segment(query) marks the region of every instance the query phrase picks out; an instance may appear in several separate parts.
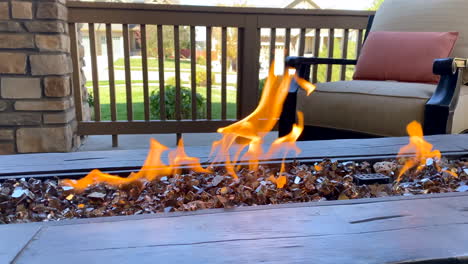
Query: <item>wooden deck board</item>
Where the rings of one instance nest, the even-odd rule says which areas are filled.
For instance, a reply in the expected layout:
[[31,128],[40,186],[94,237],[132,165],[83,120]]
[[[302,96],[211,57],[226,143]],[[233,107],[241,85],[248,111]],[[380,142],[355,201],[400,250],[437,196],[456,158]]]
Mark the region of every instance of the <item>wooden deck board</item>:
[[[107,151],[60,153],[34,154],[10,155],[0,156],[0,174],[43,171],[71,170],[101,168],[110,168],[137,167],[142,165],[147,154],[147,150],[117,150],[115,151]],[[312,159],[349,157],[370,156],[396,155],[401,147],[408,143],[408,137],[401,137],[397,138],[360,139],[342,140],[320,141],[306,141],[296,143],[303,150],[297,157],[301,159]],[[434,147],[445,153],[456,152],[468,152],[468,135],[437,135],[425,137]],[[211,148],[208,145],[203,147],[187,147],[186,150],[188,155],[199,157],[202,162],[207,162]]]

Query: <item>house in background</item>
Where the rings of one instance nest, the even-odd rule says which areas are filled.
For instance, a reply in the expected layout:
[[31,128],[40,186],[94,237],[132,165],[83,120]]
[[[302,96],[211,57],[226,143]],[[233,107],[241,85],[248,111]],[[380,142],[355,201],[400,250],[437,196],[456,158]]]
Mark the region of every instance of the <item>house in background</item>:
[[[124,53],[123,30],[121,25],[117,25],[113,24],[111,27],[112,31],[112,38],[113,54],[115,59],[124,57]],[[104,24],[95,24],[95,30],[96,50],[97,56],[107,56],[107,51],[106,28]],[[129,25],[129,33],[130,51],[130,55],[135,55],[139,54],[140,50],[139,33],[139,27],[136,27],[136,25]],[[85,51],[90,51],[89,31],[88,24],[84,24],[81,30]]]
[[[266,69],[269,67],[270,55],[270,45],[271,29],[261,29],[261,50],[260,61],[262,69]],[[280,4],[283,6],[271,6],[278,8],[307,9],[322,9],[314,0],[287,0]],[[281,61],[284,61],[285,41],[285,36],[286,32],[285,29],[276,29],[276,38],[275,57],[276,65],[282,65]],[[320,54],[314,54],[315,38],[315,29],[307,29],[305,35],[304,56],[317,56]],[[290,55],[299,55],[300,29],[295,29],[291,29]],[[319,51],[327,48],[329,39],[329,29],[322,29],[320,32],[320,46]],[[340,41],[343,39],[343,31],[337,30],[334,35],[335,40]],[[350,39],[353,38],[352,33],[350,33]]]
[[[112,25],[112,38],[114,59],[122,58],[124,55],[123,37],[122,32],[123,30],[121,25]],[[96,42],[96,50],[97,56],[107,56],[106,29],[104,24],[95,24]],[[140,32],[139,25],[129,25],[130,56],[140,55],[141,51],[140,42]],[[123,0],[120,2],[148,3],[146,4],[179,4],[179,0]],[[83,38],[83,45],[85,46],[85,50],[89,52],[89,44],[90,46],[89,37],[89,31],[88,24],[84,24],[81,30]],[[95,0],[79,0],[84,1],[96,2]]]
[[[321,7],[313,0],[286,0],[282,1],[268,3],[268,7],[279,8],[302,9],[320,9]],[[270,40],[271,34],[270,29],[261,29],[261,36],[260,63],[262,69],[265,70],[269,68],[270,56]],[[122,31],[121,25],[112,25],[113,46],[115,59],[122,58],[124,54]],[[140,32],[139,25],[129,25],[130,37],[130,56],[137,56],[141,54]],[[281,65],[285,58],[285,29],[279,28],[276,32],[276,37],[275,58],[277,65]],[[105,25],[101,24],[96,24],[96,51],[98,56],[107,56],[107,49]],[[318,56],[318,54],[314,54],[315,38],[315,29],[307,29],[305,36],[304,56]],[[201,27],[196,27],[197,33],[196,37],[197,47],[197,55],[206,57],[205,44],[205,28]],[[294,27],[291,31],[290,55],[299,55],[300,29]],[[121,0],[124,2],[134,2],[158,4],[178,4],[180,0]],[[320,50],[326,49],[328,45],[329,33],[328,29],[322,29],[320,33]],[[82,27],[83,42],[86,51],[89,51],[89,30],[87,24]],[[215,64],[220,64],[220,59],[219,52],[212,50],[212,62]],[[336,42],[343,39],[343,30],[336,30],[334,35]],[[181,50],[182,57],[190,58],[190,50]],[[350,40],[355,39],[354,33],[350,31]],[[255,5],[245,5],[251,7],[260,7],[264,3]],[[216,47],[216,39],[213,39],[212,47]],[[223,0],[219,0],[219,5],[223,4]]]

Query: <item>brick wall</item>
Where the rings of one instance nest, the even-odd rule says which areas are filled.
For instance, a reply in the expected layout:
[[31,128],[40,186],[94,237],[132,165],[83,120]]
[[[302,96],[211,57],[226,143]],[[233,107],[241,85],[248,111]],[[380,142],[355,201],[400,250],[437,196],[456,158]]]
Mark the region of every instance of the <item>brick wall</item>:
[[66,21],[67,15],[66,0],[0,0],[0,154],[44,152],[64,152],[73,150],[79,143],[79,138],[75,135],[76,127],[74,103],[71,94],[71,74],[72,70],[70,54],[68,30]]

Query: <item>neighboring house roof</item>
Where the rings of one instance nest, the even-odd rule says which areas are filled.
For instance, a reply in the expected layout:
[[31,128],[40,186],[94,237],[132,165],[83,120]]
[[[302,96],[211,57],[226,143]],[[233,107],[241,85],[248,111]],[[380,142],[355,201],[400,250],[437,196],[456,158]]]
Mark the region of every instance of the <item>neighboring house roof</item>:
[[[320,5],[319,7],[314,1],[310,0],[287,0],[282,3],[283,8],[292,8],[305,9],[303,8],[312,9],[320,9]],[[261,30],[261,35],[264,36],[269,36],[270,32],[265,30]],[[277,31],[277,36],[280,37],[285,35],[285,31]],[[295,36],[299,35],[299,31],[297,30],[292,30],[291,34],[293,35],[291,36]],[[316,32],[312,32],[308,31],[306,36],[314,36]],[[329,34],[324,32],[324,33],[328,35]]]
[[147,3],[162,4],[179,4],[179,1],[177,0],[146,0],[143,2]]
[[305,8],[320,9],[320,6],[315,3],[314,1],[310,0],[294,0],[291,2],[291,0],[286,1],[291,3],[284,4],[285,8]]

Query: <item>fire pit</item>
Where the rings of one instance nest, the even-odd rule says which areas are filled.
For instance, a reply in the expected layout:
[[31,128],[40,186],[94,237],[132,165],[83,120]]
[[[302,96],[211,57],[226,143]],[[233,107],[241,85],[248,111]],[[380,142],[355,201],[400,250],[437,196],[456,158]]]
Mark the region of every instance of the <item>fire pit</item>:
[[302,202],[337,200],[468,191],[468,162],[464,157],[443,158],[440,152],[424,139],[421,127],[416,121],[408,125],[409,143],[399,151],[397,161],[394,156],[389,159],[365,157],[337,160],[310,160],[310,155],[299,159],[290,157],[299,155],[302,149],[295,144],[304,127],[303,114],[298,112],[298,121],[289,134],[276,140],[265,151],[262,139],[265,134],[273,129],[280,115],[290,82],[294,79],[296,83],[312,94],[315,87],[303,79],[290,75],[288,70],[282,78],[273,75],[274,66],[271,71],[258,107],[251,115],[235,124],[217,130],[224,135],[221,140],[213,143],[209,162],[202,164],[199,157],[187,155],[182,139],[176,149],[169,152],[166,162],[162,161],[167,148],[155,140],[151,141],[150,151],[141,169],[114,170],[105,172],[95,169],[85,176],[61,172],[55,175],[48,173],[36,176],[16,174],[1,182],[0,201],[0,223],[10,223],[110,216],[148,214],[161,212],[188,211],[215,208],[228,208],[236,206],[250,206]]
[[[214,170],[224,178],[214,187],[216,175],[205,175],[198,173],[182,173],[183,177],[167,177],[141,185],[135,182],[123,188],[102,184],[90,187],[81,193],[63,189],[57,180],[68,178],[81,179],[90,168],[100,168],[103,172],[123,176],[138,171],[137,164],[143,163],[145,151],[127,151],[7,156],[0,159],[0,167],[4,168],[1,184],[13,183],[12,193],[27,190],[36,196],[31,199],[26,192],[13,203],[16,211],[13,218],[3,221],[24,222],[47,220],[40,223],[0,225],[0,236],[9,238],[0,241],[0,263],[81,263],[86,262],[153,263],[156,259],[166,263],[223,262],[272,262],[276,261],[318,263],[464,263],[468,244],[466,219],[468,208],[467,192],[432,194],[431,188],[412,188],[411,185],[424,184],[424,177],[408,181],[404,177],[399,185],[409,184],[394,196],[386,196],[388,190],[395,190],[392,184],[362,186],[339,171],[355,176],[346,170],[375,173],[376,169],[394,179],[399,175],[385,172],[386,166],[377,162],[387,161],[393,164],[398,150],[409,142],[407,138],[385,138],[380,139],[298,142],[297,146],[303,150],[295,159],[286,159],[287,184],[282,188],[265,178],[265,187],[260,189],[273,193],[264,204],[273,204],[269,198],[275,198],[275,205],[243,206],[228,198],[247,182],[243,175],[248,166],[239,171],[239,183],[232,177],[222,173],[222,166]],[[468,137],[463,135],[425,137],[445,156],[439,164],[448,168],[458,166],[458,178],[436,169],[433,164],[425,166],[420,172],[430,174],[438,191],[457,191],[466,176],[462,166],[468,149]],[[219,209],[189,211],[195,208],[159,205],[142,206],[148,193],[159,189],[162,196],[167,189],[175,190],[180,179],[200,179],[200,185],[192,185],[190,191],[197,195],[196,187],[211,195]],[[294,182],[300,169],[318,177],[313,186],[319,190],[318,178],[322,177],[331,186],[333,179],[337,182],[329,195],[315,201],[313,192],[307,193],[302,200],[294,200],[293,186],[297,184],[302,191],[307,182],[302,178],[300,184]],[[363,196],[376,198],[353,199],[352,195],[340,198],[344,184],[370,192]],[[32,192],[37,179],[42,188],[53,182],[50,192],[56,187],[57,195],[47,196],[47,191]],[[259,171],[280,171],[280,160],[259,165]],[[187,148],[187,154],[194,154],[206,161],[209,154],[209,149]],[[61,212],[78,214],[75,218],[105,215],[132,215],[55,221],[66,218]],[[119,205],[118,199],[113,210],[113,199],[118,196],[126,196],[127,205]],[[459,182],[451,187],[447,183],[437,186],[441,178]],[[243,188],[237,197],[248,191],[256,197],[256,189]],[[220,192],[226,186],[231,190],[226,195]],[[47,201],[58,201],[59,210]],[[152,206],[156,214],[143,210]],[[417,168],[412,168],[407,175],[414,173]],[[398,161],[399,167],[404,165],[404,161]],[[201,162],[204,167],[212,163]],[[367,250],[362,250],[362,245],[366,245]],[[226,254],[233,251],[237,254]]]
[[298,121],[289,134],[276,140],[271,146],[262,146],[263,134],[272,130],[279,116],[289,83],[292,79],[312,93],[314,86],[304,80],[287,75],[279,79],[271,73],[258,108],[244,120],[218,130],[224,137],[214,144],[211,151],[184,147],[180,140],[178,148],[164,155],[168,149],[155,140],[151,142],[150,150],[141,168],[135,166],[144,160],[140,152],[120,152],[24,155],[0,159],[0,185],[0,223],[42,222],[19,225],[0,225],[0,236],[12,239],[0,241],[0,262],[11,263],[117,262],[132,263],[152,263],[156,260],[169,263],[230,262],[387,263],[464,263],[468,243],[466,219],[468,190],[467,135],[432,136],[424,139],[421,127],[416,121],[408,125],[409,141],[405,138],[296,142],[303,128],[302,114],[298,112]]
[[[370,157],[342,157],[320,160],[304,156],[292,160],[259,162],[257,171],[252,171],[246,166],[238,171],[238,178],[229,176],[224,165],[213,166],[210,173],[193,171],[188,167],[180,167],[179,174],[172,176],[164,176],[151,181],[139,181],[118,185],[101,184],[91,185],[82,191],[77,192],[75,188],[60,184],[61,179],[73,177],[77,179],[83,177],[83,172],[63,173],[47,173],[40,175],[11,175],[1,182],[0,204],[1,212],[0,219],[1,223],[13,223],[110,216],[147,214],[180,211],[191,211],[203,209],[303,202],[339,200],[400,196],[468,191],[468,161],[461,153],[454,152],[437,163],[429,157],[421,167],[413,167],[398,184],[398,174],[411,159],[395,159],[380,156]],[[131,175],[136,170],[131,168],[114,168],[110,173],[125,176]],[[285,183],[280,183],[273,175],[279,175],[282,163],[284,168]]]

